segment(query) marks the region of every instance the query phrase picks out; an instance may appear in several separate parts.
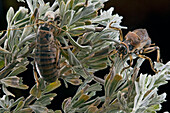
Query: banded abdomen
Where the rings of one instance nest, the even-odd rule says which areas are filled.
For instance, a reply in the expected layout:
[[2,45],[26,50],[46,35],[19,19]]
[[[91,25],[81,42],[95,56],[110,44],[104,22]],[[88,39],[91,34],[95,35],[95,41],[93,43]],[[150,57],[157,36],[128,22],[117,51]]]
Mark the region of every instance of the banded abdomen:
[[57,68],[56,57],[58,52],[55,46],[53,35],[53,27],[46,23],[44,24],[39,26],[38,33],[37,32],[37,37],[36,42],[37,40],[37,45],[35,53],[35,61],[37,70],[39,74],[45,81],[50,82],[50,83],[55,81],[59,75],[59,69]]

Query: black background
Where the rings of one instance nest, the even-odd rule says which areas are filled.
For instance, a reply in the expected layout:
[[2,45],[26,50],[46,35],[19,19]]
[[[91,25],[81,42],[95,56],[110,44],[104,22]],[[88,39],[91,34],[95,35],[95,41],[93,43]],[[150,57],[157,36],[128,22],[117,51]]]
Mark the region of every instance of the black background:
[[[169,52],[170,46],[170,33],[169,35],[170,29],[170,0],[110,0],[109,2],[105,3],[105,5],[104,9],[106,10],[110,8],[110,7],[114,7],[114,14],[117,13],[121,16],[124,16],[121,25],[124,26],[128,27],[128,29],[122,31],[125,36],[127,32],[139,28],[146,28],[150,37],[151,38],[153,43],[157,43],[155,44],[160,47],[161,51],[161,58],[163,62],[164,63],[168,62],[170,56]],[[6,29],[6,13],[10,6],[11,7],[12,7],[17,11],[20,5],[24,6],[25,4],[15,2],[18,0],[0,0],[0,30],[2,30]],[[60,106],[63,99],[74,95],[75,91],[76,91],[77,87],[69,86],[68,90],[67,88],[61,87],[55,91],[58,93],[57,97],[49,107],[51,108],[60,109]],[[168,89],[168,85],[170,84],[166,84],[166,85],[159,87],[159,92],[157,93],[161,94],[164,92],[168,93],[167,94],[167,99],[166,97],[167,102],[162,103],[162,109],[163,110],[159,111],[161,113],[165,111],[170,111],[168,107],[169,107],[170,99]],[[21,75],[22,77],[24,74],[24,83],[30,85],[30,89],[34,83],[31,64],[30,66],[29,64],[28,69],[28,70]],[[153,74],[148,61],[145,61],[141,68],[140,72]],[[10,91],[15,93],[17,98],[22,95],[27,96],[28,96],[28,91],[23,91],[15,89],[10,89]],[[147,54],[147,56],[151,57],[153,61],[156,61],[156,52],[152,52],[154,53]],[[104,70],[101,74],[97,73],[97,75],[103,77],[104,75],[108,70]],[[50,0],[48,1],[52,1],[54,0]],[[44,0],[47,1],[49,0]]]

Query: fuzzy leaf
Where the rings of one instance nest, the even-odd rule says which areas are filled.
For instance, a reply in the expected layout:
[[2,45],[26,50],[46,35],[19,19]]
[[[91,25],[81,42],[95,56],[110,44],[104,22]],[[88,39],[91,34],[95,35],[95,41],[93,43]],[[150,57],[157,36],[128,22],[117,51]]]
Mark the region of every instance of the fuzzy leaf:
[[69,31],[71,34],[76,35],[80,35],[86,32],[95,31],[94,25],[87,25],[83,26],[75,27]]
[[28,69],[24,66],[20,66],[16,68],[8,75],[8,77],[13,76],[15,76],[25,71],[26,70]]
[[55,80],[57,81],[53,82],[46,86],[46,87],[43,92],[43,93],[47,93],[52,91],[59,87],[61,84],[59,80]]
[[33,12],[34,12],[32,0],[26,0],[27,3],[29,8],[33,14]]
[[22,83],[22,79],[16,76],[11,76],[9,77],[8,77],[1,79],[1,82],[6,86],[12,87],[20,89],[28,89],[28,86],[23,84]]
[[18,113],[32,113],[34,111],[30,108],[23,108],[25,109],[21,109]]
[[62,113],[62,111],[61,110],[57,110],[53,113]]
[[89,99],[89,96],[84,94],[82,95],[81,95],[79,99],[71,106],[74,108],[75,108],[82,104]]
[[5,62],[4,61],[0,61],[0,69],[1,69],[5,66]]
[[81,19],[88,16],[94,12],[95,10],[93,5],[89,5],[91,6],[85,7],[83,8],[81,12],[80,12],[75,16],[74,17],[71,22],[70,25],[75,24],[73,23],[77,22]]
[[41,93],[41,89],[38,87],[36,86],[38,85],[35,85],[31,88],[30,93],[30,94],[38,98],[40,97],[42,92]]
[[8,96],[9,96],[9,95],[14,97],[16,96],[9,91],[7,89],[4,84],[3,86],[2,84],[2,89],[4,93]]
[[96,84],[93,84],[89,87],[87,88],[86,92],[97,91],[101,91],[102,89],[102,85],[101,87],[100,83],[94,83]]
[[30,108],[36,113],[48,113],[48,109],[46,107],[38,105],[31,105]]
[[51,102],[56,95],[57,97],[57,94],[55,93],[52,93],[44,95],[38,99],[35,103],[35,104],[39,105],[37,104],[41,103],[41,105],[46,106],[51,104]]
[[17,104],[21,101],[24,101],[24,97],[21,97],[19,98],[13,103],[12,104],[10,107],[11,108],[17,105],[19,105]]
[[24,106],[24,101],[21,100],[18,104],[16,108],[14,109],[14,113],[16,113],[20,111]]
[[96,106],[90,106],[85,113],[96,113],[98,109]]
[[25,4],[25,0],[16,0],[19,2],[24,2]]
[[11,7],[10,7],[7,13],[6,20],[7,18],[8,25],[9,25],[14,15],[14,9]]
[[109,90],[108,88],[109,92],[109,98],[111,96],[116,89],[118,85],[118,83],[122,80],[122,76],[117,74],[116,74],[113,79],[110,79]]
[[92,49],[90,46],[82,46],[80,45],[76,42],[75,41],[71,36],[71,35],[67,33],[67,36],[71,44],[81,50],[85,50],[88,51]]
[[12,19],[11,22],[12,23],[16,21],[20,20],[26,17],[27,12],[28,14],[28,9],[24,7],[19,7],[19,9],[15,14]]
[[0,48],[0,53],[3,54],[10,54],[12,53],[6,50],[1,47]]

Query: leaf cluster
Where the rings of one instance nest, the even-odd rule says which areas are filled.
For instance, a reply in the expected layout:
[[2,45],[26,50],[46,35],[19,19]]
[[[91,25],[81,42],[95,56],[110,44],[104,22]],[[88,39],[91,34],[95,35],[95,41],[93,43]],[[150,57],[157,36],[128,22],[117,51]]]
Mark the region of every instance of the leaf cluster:
[[[6,19],[8,24],[7,29],[0,33],[1,38],[0,41],[0,82],[4,96],[0,100],[0,112],[11,113],[9,112],[18,113],[29,113],[33,112],[38,113],[60,113],[63,111],[66,113],[119,113],[147,113],[149,112],[154,113],[161,109],[161,103],[165,101],[166,93],[160,94],[157,93],[159,86],[166,84],[170,77],[169,75],[170,71],[170,62],[164,64],[155,62],[155,69],[160,71],[154,75],[143,74],[139,74],[139,70],[144,60],[144,59],[139,58],[134,67],[127,68],[122,74],[121,71],[127,65],[128,57],[121,57],[117,54],[112,55],[111,57],[114,61],[114,63],[109,60],[108,56],[110,52],[115,49],[117,44],[119,44],[119,31],[110,28],[109,25],[117,28],[123,29],[127,28],[120,25],[122,17],[117,14],[113,14],[113,10],[112,6],[108,11],[103,11],[104,3],[109,0],[55,0],[51,7],[49,2],[46,3],[42,0],[18,0],[18,2],[26,2],[29,8],[21,7],[15,13],[14,10],[11,6],[7,13]],[[47,22],[48,18],[56,19],[52,25],[55,28],[54,39],[58,41],[61,45],[60,50],[61,57],[59,60],[62,67],[60,70],[60,77],[55,82],[51,83],[46,82],[39,76],[39,84],[35,84],[31,89],[27,98],[21,97],[15,100],[12,98],[16,96],[8,90],[8,87],[16,88],[24,90],[28,89],[28,85],[24,84],[22,78],[17,75],[27,70],[27,65],[32,62],[27,59],[30,58],[34,58],[34,52],[36,48],[36,42],[38,27],[41,24]],[[66,88],[69,84],[76,85],[80,85],[75,95],[64,100],[61,106],[62,110],[56,110],[48,109],[47,105],[50,105],[52,100],[58,95],[53,91],[61,85],[60,80],[64,81]],[[105,68],[110,68],[110,72],[101,78],[97,77],[94,73]],[[100,91],[105,92],[102,97],[95,94]],[[135,59],[136,55],[133,55],[133,59]],[[91,82],[95,80],[95,84]]]

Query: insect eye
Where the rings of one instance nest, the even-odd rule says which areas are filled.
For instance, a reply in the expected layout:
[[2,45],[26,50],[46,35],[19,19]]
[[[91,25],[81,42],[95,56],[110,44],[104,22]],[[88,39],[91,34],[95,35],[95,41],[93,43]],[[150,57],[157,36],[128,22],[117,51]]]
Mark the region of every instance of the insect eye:
[[134,47],[135,46],[129,45],[129,50],[131,51]]

